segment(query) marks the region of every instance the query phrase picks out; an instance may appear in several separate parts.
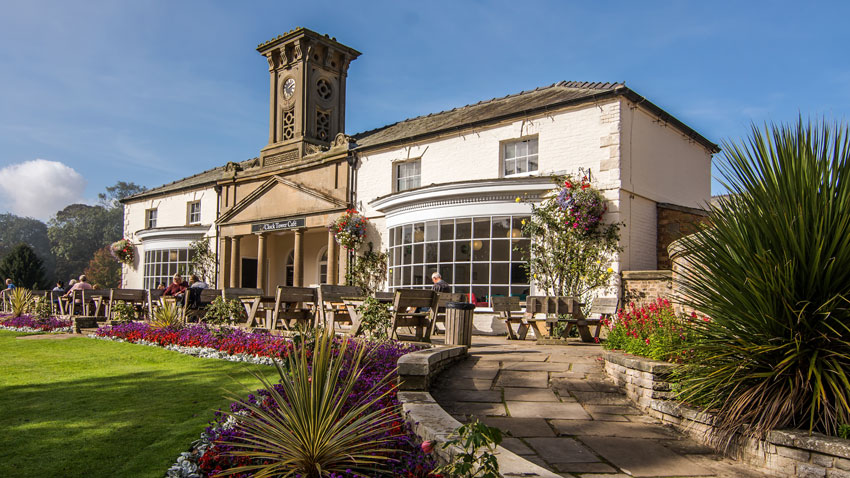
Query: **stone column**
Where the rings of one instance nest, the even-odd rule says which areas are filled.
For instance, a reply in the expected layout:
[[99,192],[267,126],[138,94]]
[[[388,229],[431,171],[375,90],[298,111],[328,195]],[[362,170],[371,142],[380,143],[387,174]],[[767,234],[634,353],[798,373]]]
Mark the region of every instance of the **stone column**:
[[240,236],[232,236],[231,254],[231,258],[229,282],[229,287],[232,288],[239,287],[240,267],[241,262],[240,251]]
[[266,286],[265,281],[266,273],[265,269],[266,253],[266,234],[262,233],[257,235],[258,237],[258,251],[257,255],[258,259],[257,268],[257,287],[265,291]]
[[327,284],[336,285],[338,276],[336,269],[337,267],[337,260],[338,254],[336,246],[336,242],[333,235],[330,231],[328,234],[327,259]]
[[294,231],[295,235],[294,240],[294,265],[293,270],[294,274],[293,285],[296,287],[302,287],[303,285],[303,229],[298,229]]
[[228,236],[220,238],[222,239],[221,248],[219,255],[219,275],[216,287],[219,288],[225,288],[229,283],[232,248],[232,237]]

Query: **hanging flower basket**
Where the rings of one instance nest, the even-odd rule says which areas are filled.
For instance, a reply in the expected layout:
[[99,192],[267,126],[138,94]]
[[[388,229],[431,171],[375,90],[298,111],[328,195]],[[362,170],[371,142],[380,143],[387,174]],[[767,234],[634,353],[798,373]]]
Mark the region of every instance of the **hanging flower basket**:
[[111,244],[110,251],[113,257],[121,263],[130,265],[134,262],[135,254],[135,250],[132,242],[128,239],[122,239]]
[[565,213],[567,225],[572,227],[576,232],[589,236],[595,234],[603,216],[607,210],[607,205],[602,193],[591,185],[588,175],[583,175],[580,180],[568,176],[556,199],[557,203]]
[[350,209],[334,221],[328,227],[329,231],[333,234],[338,244],[347,249],[352,250],[356,250],[363,242],[366,233],[367,219],[354,209]]

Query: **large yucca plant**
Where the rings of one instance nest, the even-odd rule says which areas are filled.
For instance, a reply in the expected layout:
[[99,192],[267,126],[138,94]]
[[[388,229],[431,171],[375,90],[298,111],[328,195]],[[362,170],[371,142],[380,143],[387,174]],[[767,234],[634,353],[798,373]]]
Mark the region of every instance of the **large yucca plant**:
[[221,443],[235,447],[227,454],[252,458],[255,463],[226,470],[226,474],[252,472],[255,477],[279,477],[300,476],[306,478],[328,477],[335,473],[359,473],[365,476],[375,476],[380,464],[386,459],[387,445],[394,437],[387,431],[391,422],[399,418],[392,410],[375,410],[374,405],[394,389],[389,383],[391,374],[379,380],[364,394],[351,396],[356,383],[361,378],[365,349],[360,344],[350,345],[346,338],[335,348],[333,333],[326,332],[317,337],[312,348],[303,346],[282,363],[275,361],[281,384],[277,388],[260,373],[254,373],[269,393],[266,404],[229,397],[240,402],[248,412],[230,413],[236,420],[235,427],[245,435],[241,438]]
[[10,294],[9,299],[12,315],[12,317],[18,317],[29,312],[32,308],[34,304],[34,300],[31,291],[22,287],[17,287],[6,292]]
[[793,126],[752,127],[752,136],[745,144],[724,143],[725,155],[721,165],[722,182],[730,193],[710,208],[712,227],[682,240],[686,260],[682,268],[682,302],[710,316],[710,322],[694,321],[693,326],[703,338],[690,354],[692,358],[681,371],[681,398],[716,411],[719,426],[718,445],[728,446],[736,433],[759,437],[771,429],[796,427],[835,435],[841,423],[850,423],[850,303],[850,134],[846,126],[800,122]]

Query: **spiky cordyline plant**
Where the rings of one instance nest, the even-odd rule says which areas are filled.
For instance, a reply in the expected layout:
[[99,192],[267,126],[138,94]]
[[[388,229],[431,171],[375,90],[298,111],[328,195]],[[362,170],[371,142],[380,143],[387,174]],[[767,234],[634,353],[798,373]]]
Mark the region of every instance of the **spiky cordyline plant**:
[[693,321],[702,339],[690,355],[694,358],[680,370],[682,399],[716,410],[720,432],[716,444],[728,448],[737,434],[760,437],[773,428],[797,427],[834,435],[840,424],[850,422],[850,205],[850,133],[845,125],[803,123],[802,119],[794,126],[753,127],[751,139],[745,144],[724,144],[725,157],[721,167],[722,181],[730,194],[711,207],[711,228],[682,240],[686,259],[682,269],[682,302],[712,317],[710,322]]
[[182,322],[181,312],[180,309],[176,303],[171,301],[166,301],[157,308],[154,312],[154,317],[151,322],[151,327],[156,328],[178,327]]
[[10,294],[9,297],[10,305],[13,318],[18,317],[30,311],[34,304],[33,296],[30,290],[21,287],[18,287],[6,292]]
[[389,450],[386,446],[394,436],[386,430],[398,416],[389,410],[371,410],[374,404],[395,389],[388,384],[392,374],[388,375],[375,383],[367,393],[352,397],[352,391],[362,372],[365,348],[356,343],[350,351],[348,339],[343,339],[335,352],[333,333],[325,332],[317,337],[311,350],[304,346],[281,362],[275,361],[280,380],[279,390],[259,372],[253,374],[268,391],[272,406],[264,406],[232,396],[228,398],[238,401],[246,408],[247,413],[230,413],[236,420],[235,427],[245,434],[241,439],[221,442],[236,448],[226,454],[253,458],[255,463],[226,470],[225,475],[251,471],[255,477],[301,476],[307,478],[327,477],[334,473],[360,473],[364,476],[374,476]]

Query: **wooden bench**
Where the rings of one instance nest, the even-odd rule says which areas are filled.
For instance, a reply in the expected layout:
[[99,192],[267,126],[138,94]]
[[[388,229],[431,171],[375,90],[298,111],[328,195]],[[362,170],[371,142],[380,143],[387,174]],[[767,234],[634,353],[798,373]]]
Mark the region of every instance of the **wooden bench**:
[[291,327],[301,325],[310,328],[315,327],[315,321],[318,298],[318,293],[315,288],[305,287],[298,287],[278,286],[275,296],[275,301],[272,311],[271,323],[266,326],[271,330],[276,330],[278,326],[289,331]]
[[324,284],[319,286],[318,293],[318,306],[321,322],[331,330],[335,330],[336,324],[341,323],[349,324],[353,326],[353,320],[345,304],[344,300],[348,298],[353,298],[362,297],[364,294],[361,288],[353,286],[330,285]]
[[[186,292],[182,306],[183,310],[182,315],[185,322],[202,321],[206,313],[206,308],[218,297],[222,295],[221,289],[212,289],[208,288],[204,289],[198,288],[193,289],[189,288]],[[195,298],[192,294],[196,294]]]
[[163,294],[164,289],[148,289],[147,302],[147,316],[146,320],[149,321],[153,319],[154,315],[154,304],[160,304],[160,300]]
[[107,320],[114,320],[114,307],[118,301],[122,301],[133,306],[137,317],[141,317],[147,305],[148,297],[148,292],[144,289],[111,289],[109,299],[106,308],[106,316]]
[[81,295],[84,315],[92,317],[102,317],[106,318],[106,307],[103,307],[103,302],[108,301],[111,293],[111,289],[83,289]]
[[[593,300],[589,314],[589,317],[585,320],[587,327],[579,327],[579,332],[581,337],[584,342],[594,342],[598,341],[599,335],[606,320],[610,320],[617,312],[619,300],[615,297],[598,297]],[[594,333],[590,335],[589,327],[595,325],[596,327]]]
[[[246,305],[242,300],[243,298],[250,297],[262,297],[264,294],[264,290],[260,288],[226,288],[221,290],[221,297],[227,300],[237,300],[245,306],[246,314],[249,318],[245,323],[240,323],[239,326],[251,327],[254,326],[247,323],[252,321],[251,307],[253,304]],[[234,317],[231,317],[231,322],[239,324],[238,318]]]
[[[581,309],[583,304],[573,297],[553,296],[528,296],[524,318],[529,327],[533,330],[537,339],[550,336],[554,326],[560,322],[566,322],[566,326],[560,336],[565,338],[573,326],[578,324],[579,320],[585,319]],[[586,322],[579,327],[587,328]],[[537,316],[543,315],[542,319]]]
[[437,292],[437,306],[431,309],[432,314],[430,318],[431,326],[430,335],[435,335],[440,332],[437,326],[438,321],[445,325],[446,310],[445,309],[447,302],[463,302],[465,298],[463,293]]
[[[432,312],[437,309],[438,298],[437,293],[432,290],[412,289],[398,289],[395,293],[395,297],[393,305],[393,314],[390,337],[399,339],[398,329],[402,327],[409,327],[414,328],[414,340],[430,342]],[[429,311],[416,312],[427,307]]]
[[[500,318],[504,321],[507,329],[507,340],[523,340],[526,338],[529,326],[523,314],[524,312],[521,306],[519,297],[513,296],[509,297],[501,296],[492,296],[491,300],[493,311],[499,314]],[[514,331],[513,326],[518,325],[516,333]]]

